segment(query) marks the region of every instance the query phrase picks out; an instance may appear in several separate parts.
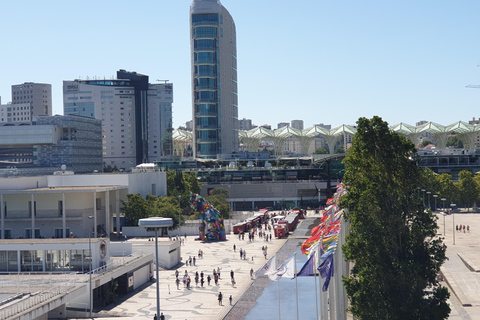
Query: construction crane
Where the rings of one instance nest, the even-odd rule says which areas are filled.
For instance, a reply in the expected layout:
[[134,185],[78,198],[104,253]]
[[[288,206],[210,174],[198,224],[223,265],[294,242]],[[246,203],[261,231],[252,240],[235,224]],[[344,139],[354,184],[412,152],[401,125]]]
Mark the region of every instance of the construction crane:
[[[480,88],[480,85],[467,85],[466,88]],[[477,67],[480,67],[480,64],[477,64]]]

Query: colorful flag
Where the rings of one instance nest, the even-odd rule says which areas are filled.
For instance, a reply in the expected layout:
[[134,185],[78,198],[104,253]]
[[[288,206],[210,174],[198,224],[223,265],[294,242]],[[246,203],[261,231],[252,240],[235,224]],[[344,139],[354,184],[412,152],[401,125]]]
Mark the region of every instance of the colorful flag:
[[261,268],[255,272],[255,277],[259,277],[274,272],[276,269],[276,256],[274,256]]
[[314,275],[314,264],[315,254],[312,254],[303,266],[299,272],[298,271],[297,277],[304,276],[309,276]]

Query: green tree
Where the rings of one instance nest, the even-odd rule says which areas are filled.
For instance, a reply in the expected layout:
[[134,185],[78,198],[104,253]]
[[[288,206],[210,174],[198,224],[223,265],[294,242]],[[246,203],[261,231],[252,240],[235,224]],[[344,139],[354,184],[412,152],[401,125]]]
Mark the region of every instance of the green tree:
[[125,226],[138,226],[138,220],[144,218],[148,216],[147,209],[146,204],[145,206],[145,201],[141,195],[137,193],[138,194],[127,194],[127,201],[122,200],[121,202],[122,206],[121,211],[125,216]]
[[447,147],[462,148],[463,148],[463,142],[462,140],[457,137],[459,136],[453,135],[455,136],[451,136],[447,139],[446,144]]
[[227,218],[229,218],[230,210],[230,205],[228,201],[229,194],[228,190],[227,190],[223,188],[214,188],[206,199],[221,213],[222,217]]
[[346,208],[345,217],[351,224],[343,248],[346,259],[354,263],[350,276],[343,279],[350,302],[350,310],[356,318],[373,320],[378,319],[447,319],[450,309],[446,301],[449,296],[448,290],[439,284],[436,277],[445,259],[446,248],[441,239],[435,237],[437,228],[436,217],[429,211],[425,210],[418,193],[417,186],[421,185],[421,169],[417,165],[415,159],[416,149],[412,143],[389,129],[388,124],[378,117],[370,119],[361,118],[357,121],[358,127],[350,150],[344,161],[346,171],[344,179],[348,192],[341,205]]
[[328,154],[329,152],[326,148],[322,147],[321,147],[317,149],[316,149],[314,154]]
[[450,203],[457,203],[459,199],[458,200],[459,193],[457,188],[452,180],[452,176],[446,173],[443,173],[439,175],[434,176],[437,181],[439,188],[439,199],[444,198],[446,199],[446,206],[448,207]]
[[460,202],[466,207],[467,207],[469,211],[471,207],[475,207],[478,199],[479,193],[479,189],[477,184],[473,178],[473,174],[469,171],[463,169],[459,174],[459,180],[457,186],[459,192],[460,198]]
[[121,212],[125,214],[125,226],[138,226],[138,220],[143,218],[154,217],[172,218],[173,224],[173,228],[177,227],[179,223],[179,214],[180,210],[178,204],[178,199],[175,197],[159,197],[147,194],[146,199],[143,199],[140,194],[127,194],[127,200],[122,202]]
[[334,151],[334,154],[341,154],[345,153],[345,149],[344,149],[343,145],[336,147]]

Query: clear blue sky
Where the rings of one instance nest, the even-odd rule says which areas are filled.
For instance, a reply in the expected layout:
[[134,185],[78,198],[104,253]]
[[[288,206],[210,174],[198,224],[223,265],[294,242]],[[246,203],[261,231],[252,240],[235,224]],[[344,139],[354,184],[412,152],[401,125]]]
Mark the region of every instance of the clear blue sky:
[[[278,123],[303,118],[306,127],[318,123],[337,125],[354,124],[359,117],[380,116],[392,125],[401,122],[413,124],[421,119],[447,125],[459,120],[466,121],[480,117],[480,89],[464,88],[469,84],[480,84],[480,19],[480,0],[455,1],[411,0],[340,1],[314,0],[295,1],[273,0],[221,0],[236,22],[239,95],[239,118],[251,118],[256,125],[271,124],[274,129]],[[4,104],[11,100],[11,85],[31,81],[52,84],[54,114],[63,114],[62,81],[90,77],[113,77],[120,68],[149,75],[152,83],[157,79],[174,82],[174,128],[191,119],[189,12],[191,0],[80,1],[48,0],[44,1],[3,1],[0,5],[2,14],[0,20],[0,95]]]

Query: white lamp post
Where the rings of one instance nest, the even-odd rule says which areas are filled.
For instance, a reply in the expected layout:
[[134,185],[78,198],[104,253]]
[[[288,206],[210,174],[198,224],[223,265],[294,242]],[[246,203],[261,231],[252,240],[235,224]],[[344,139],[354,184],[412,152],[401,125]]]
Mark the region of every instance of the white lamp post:
[[443,213],[444,231],[443,235],[446,236],[445,227],[445,214],[446,216],[445,208],[445,204],[446,198],[441,198],[441,200],[443,203]]
[[[89,233],[88,231],[89,239],[89,243],[90,261],[89,280],[89,305],[90,303],[89,314],[90,318],[92,318],[93,300],[92,276],[93,268],[93,256],[91,248],[91,235],[93,228],[93,226],[89,227]],[[87,218],[91,221],[95,217],[91,215]]]
[[171,218],[152,217],[150,218],[139,219],[138,225],[145,227],[149,231],[155,231],[155,241],[156,263],[156,284],[157,306],[157,316],[160,316],[160,302],[159,283],[158,252],[158,231],[165,227],[169,227],[173,226],[173,222]]
[[181,217],[181,205],[180,201],[181,199],[181,195],[178,195],[179,205],[179,227],[178,225],[179,231],[178,231],[180,234]]
[[455,245],[455,224],[454,219],[455,213],[454,209],[455,211],[456,204],[452,204],[454,203],[450,204],[451,208],[452,206],[453,221],[452,219],[453,223],[452,225],[453,241],[453,245]]

